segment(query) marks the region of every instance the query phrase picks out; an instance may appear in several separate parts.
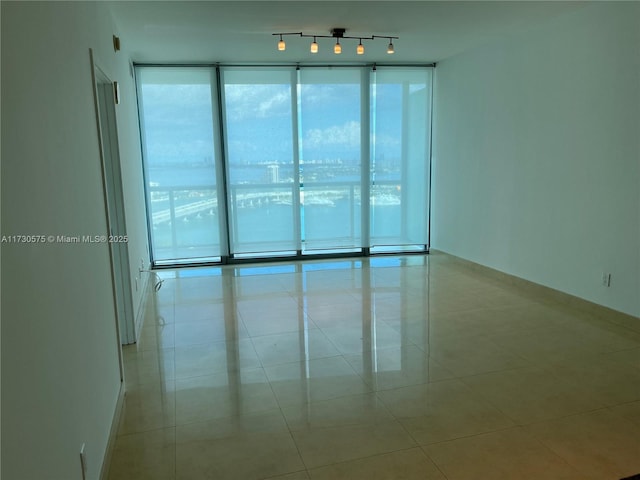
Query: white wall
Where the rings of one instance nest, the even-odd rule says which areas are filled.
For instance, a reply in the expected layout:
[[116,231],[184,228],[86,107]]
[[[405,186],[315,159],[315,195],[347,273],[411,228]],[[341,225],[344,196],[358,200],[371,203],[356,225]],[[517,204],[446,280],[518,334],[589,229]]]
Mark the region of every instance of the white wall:
[[[640,3],[599,2],[558,17],[537,28],[445,60],[436,67],[432,247],[490,267],[636,316],[640,316],[640,17]],[[602,271],[612,272],[611,288],[601,286]]]
[[[120,386],[115,319],[111,286],[108,244],[18,244],[2,243],[2,479],[15,480],[39,479],[70,480],[82,478],[79,457],[80,444],[86,443],[89,479],[98,479]],[[88,48],[93,48],[102,67],[112,79],[121,81],[125,102],[118,111],[123,171],[129,185],[124,185],[129,218],[138,222],[142,205],[134,205],[142,196],[131,187],[131,177],[140,173],[139,148],[136,137],[133,88],[125,55],[112,51],[113,22],[105,4],[98,2],[2,2],[2,189],[2,235],[36,234],[53,235],[100,235],[107,230],[102,188],[101,169]],[[130,249],[135,256],[145,251],[146,235],[142,226],[132,228]],[[131,269],[137,274],[137,260],[134,256]]]

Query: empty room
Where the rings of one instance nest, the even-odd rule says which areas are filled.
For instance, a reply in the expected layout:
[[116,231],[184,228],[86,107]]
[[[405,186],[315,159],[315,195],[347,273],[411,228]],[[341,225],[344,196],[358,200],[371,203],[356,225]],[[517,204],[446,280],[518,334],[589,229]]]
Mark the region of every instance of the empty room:
[[614,480],[640,477],[640,2],[279,1],[126,1],[29,2],[1,1],[1,477],[8,480],[479,479],[569,479]]

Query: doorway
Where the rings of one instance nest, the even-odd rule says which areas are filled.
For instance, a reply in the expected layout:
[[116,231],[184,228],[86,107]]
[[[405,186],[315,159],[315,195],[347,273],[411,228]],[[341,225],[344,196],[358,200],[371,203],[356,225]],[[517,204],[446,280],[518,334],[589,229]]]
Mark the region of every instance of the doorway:
[[94,91],[103,177],[103,186],[105,199],[108,228],[108,239],[111,265],[115,307],[117,316],[117,329],[121,345],[135,343],[135,325],[131,285],[129,255],[126,241],[127,235],[117,130],[116,113],[115,85],[95,61],[93,51],[90,50],[91,62],[94,85]]

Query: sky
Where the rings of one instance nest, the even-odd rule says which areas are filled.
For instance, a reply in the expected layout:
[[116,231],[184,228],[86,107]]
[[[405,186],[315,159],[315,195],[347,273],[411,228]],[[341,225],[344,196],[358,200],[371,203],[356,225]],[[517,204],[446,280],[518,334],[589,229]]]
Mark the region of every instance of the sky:
[[[328,71],[321,69],[309,69],[300,73],[298,86],[291,84],[291,70],[261,72],[257,70],[223,72],[223,113],[225,129],[227,163],[232,172],[245,165],[293,162],[294,137],[292,129],[293,108],[297,108],[300,163],[322,163],[350,165],[359,165],[361,154],[361,93],[359,68]],[[206,69],[180,69],[155,69],[147,76],[145,69],[140,76],[142,121],[145,140],[145,159],[149,167],[168,165],[213,165],[214,149],[214,122],[218,120],[212,105],[211,73]],[[402,137],[402,87],[396,82],[375,84],[370,96],[372,152],[376,160],[388,163],[400,158]],[[297,94],[296,103],[291,100]]]

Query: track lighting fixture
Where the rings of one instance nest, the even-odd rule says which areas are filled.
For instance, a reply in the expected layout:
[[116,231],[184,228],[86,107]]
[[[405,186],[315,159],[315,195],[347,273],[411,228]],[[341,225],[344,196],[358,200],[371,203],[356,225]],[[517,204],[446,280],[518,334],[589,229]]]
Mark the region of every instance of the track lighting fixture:
[[333,50],[336,55],[342,53],[342,46],[340,42],[341,39],[357,39],[359,42],[356,48],[356,54],[363,55],[365,50],[363,43],[363,40],[374,40],[377,38],[383,38],[389,40],[387,51],[388,54],[392,54],[396,51],[392,40],[400,38],[395,36],[389,36],[375,35],[360,37],[345,36],[346,28],[334,28],[330,30],[330,35],[306,34],[302,32],[281,32],[271,34],[279,37],[279,41],[277,45],[278,51],[284,51],[286,47],[283,36],[313,37],[313,41],[310,46],[310,53],[317,53],[319,50],[319,46],[317,42],[317,38],[335,38],[336,42]]

